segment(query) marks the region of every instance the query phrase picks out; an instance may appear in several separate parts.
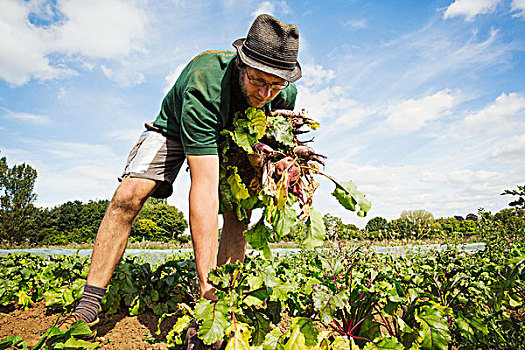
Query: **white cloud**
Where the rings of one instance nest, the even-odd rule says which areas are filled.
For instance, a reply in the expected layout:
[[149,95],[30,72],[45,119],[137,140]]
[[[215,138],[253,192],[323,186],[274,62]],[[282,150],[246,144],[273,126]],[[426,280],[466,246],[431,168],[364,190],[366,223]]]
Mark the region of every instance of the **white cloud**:
[[3,149],[1,154],[7,156],[9,165],[26,163],[36,169],[38,173],[35,190],[42,202],[36,202],[40,206],[58,205],[70,200],[77,200],[86,201],[98,198],[102,199],[110,197],[118,184],[117,177],[121,175],[123,167],[123,156],[116,156],[109,147],[101,145],[94,145],[79,143],[66,143],[59,141],[44,141],[28,139],[21,139],[24,149]]
[[517,12],[512,16],[515,17],[520,17],[525,18],[525,0],[513,0],[511,6],[513,12]]
[[137,141],[139,137],[139,130],[135,129],[119,129],[106,133],[107,137],[114,140],[125,141]]
[[525,109],[525,96],[517,93],[512,93],[506,94],[504,93],[496,98],[495,102],[483,109],[475,113],[468,115],[457,129],[468,130],[471,132],[483,129],[493,133],[502,130],[509,130],[514,126],[509,123],[509,118],[521,112]]
[[335,123],[326,124],[323,132],[329,132],[333,128],[340,128],[341,126],[352,127],[359,125],[363,120],[373,112],[373,108],[361,106],[358,102],[347,97],[347,92],[339,86],[331,84],[336,75],[333,70],[326,69],[320,65],[310,64],[303,65],[303,77],[299,82],[299,87],[300,92],[297,97],[296,106],[297,109],[306,109],[313,118],[324,123],[330,120],[335,120]]
[[72,172],[85,177],[91,178],[97,180],[103,180],[110,181],[115,179],[115,174],[107,169],[102,167],[96,166],[78,166],[71,169]]
[[28,142],[34,143],[39,146],[41,150],[51,154],[59,158],[72,159],[79,161],[86,160],[93,161],[97,161],[97,159],[110,159],[114,157],[114,154],[112,150],[108,145],[98,144],[92,144],[72,142],[54,141],[49,141],[43,142],[39,141],[29,140]]
[[[37,167],[39,174],[35,187],[35,191],[41,198],[45,198],[45,202],[41,203],[37,202],[37,206],[52,206],[59,205],[70,200],[78,200],[86,202],[90,200],[99,199],[109,199],[113,193],[118,183],[117,178],[119,174],[114,172],[112,178],[97,176],[93,174],[82,173],[82,170],[77,168],[68,168],[64,168],[40,171]],[[84,169],[85,173],[89,170]]]
[[143,10],[132,2],[117,0],[64,0],[59,3],[59,8],[66,18],[65,24],[54,27],[57,34],[53,47],[58,51],[71,55],[76,54],[100,58],[115,58],[135,52],[144,52],[142,41],[144,37],[147,18]]
[[107,78],[116,82],[120,84],[121,86],[128,87],[142,84],[145,80],[145,75],[141,72],[136,72],[122,71],[115,74],[114,70],[102,64],[100,67],[103,73]]
[[435,183],[441,183],[446,181],[446,176],[442,174],[436,172],[430,171],[426,171],[421,174],[421,180],[422,182]]
[[18,120],[23,122],[27,122],[32,124],[39,125],[48,123],[51,120],[48,116],[36,114],[29,113],[17,112],[5,111],[7,112],[1,116],[4,118]]
[[[45,80],[76,74],[74,63],[79,61],[86,69],[92,65],[86,59],[108,59],[123,60],[126,56],[136,52],[144,52],[145,26],[148,19],[143,9],[131,2],[116,0],[77,1],[67,0],[57,1],[56,10],[60,15],[60,20],[44,25],[38,23],[51,20],[50,4],[36,0],[25,2],[10,0],[0,0],[0,40],[3,44],[0,54],[0,77],[12,85],[23,85],[33,78]],[[30,15],[37,20],[29,21]]]
[[356,29],[360,29],[365,28],[367,27],[367,23],[366,19],[358,19],[354,20],[348,20],[344,22],[343,23],[344,26],[349,27]]
[[109,68],[103,65],[100,66],[100,67],[103,73],[107,78],[112,79],[113,75],[113,71]]
[[330,69],[326,69],[320,65],[312,64],[305,64],[302,68],[303,75],[301,83],[308,87],[315,86],[319,86],[330,83],[335,77],[335,72]]
[[483,14],[492,13],[495,9],[496,5],[501,1],[499,0],[456,0],[447,8],[444,14],[444,19],[451,18],[457,16],[465,16],[466,21],[472,21],[475,16],[479,14]]
[[418,130],[424,127],[428,122],[444,116],[450,113],[450,109],[457,103],[457,98],[452,94],[450,90],[442,90],[433,95],[428,96],[418,99],[409,99],[388,107],[388,115],[387,123],[395,130],[402,133],[406,133]]
[[260,4],[252,13],[253,16],[257,16],[261,14],[268,14],[273,15],[275,11],[275,6],[272,2],[268,1],[265,1],[261,3]]
[[524,163],[525,147],[525,135],[520,135],[504,139],[502,144],[497,147],[491,152],[490,157],[498,161],[506,164],[517,165],[521,165]]
[[481,183],[487,182],[493,180],[500,180],[503,178],[503,174],[493,171],[487,171],[483,170],[479,171],[474,171],[467,169],[460,170],[454,170],[450,172],[448,177],[450,181],[461,184],[478,183],[483,182]]
[[[347,97],[345,92],[339,87],[326,87],[322,89],[303,87],[297,97],[296,106],[297,109],[305,109],[315,119],[323,123],[324,127],[323,132],[329,132],[331,128],[336,128],[342,125],[353,127],[358,125],[368,116],[373,112],[371,108],[367,108],[360,106],[358,102]],[[337,123],[331,123],[334,119]]]
[[67,94],[66,89],[64,87],[60,87],[57,94],[57,97],[59,100],[64,98]]
[[257,16],[261,14],[266,14],[275,15],[276,11],[279,11],[284,14],[290,13],[290,10],[288,5],[285,0],[281,0],[283,1],[265,1],[259,4],[259,5],[252,13],[253,16]]
[[50,53],[49,44],[52,40],[52,34],[45,30],[37,28],[30,23],[28,19],[30,8],[28,3],[11,0],[0,0],[0,33],[0,42],[2,42],[2,48],[0,51],[0,77],[9,83],[15,85],[21,85],[27,82],[31,76],[42,80],[54,78],[66,75],[70,75],[74,73],[71,69],[55,66],[51,66],[49,60],[46,56]]
[[360,124],[369,116],[376,112],[372,109],[367,108],[358,106],[350,106],[350,105],[345,108],[340,108],[342,112],[340,116],[336,119],[335,124],[336,127],[343,127],[341,126],[350,127],[354,127]]

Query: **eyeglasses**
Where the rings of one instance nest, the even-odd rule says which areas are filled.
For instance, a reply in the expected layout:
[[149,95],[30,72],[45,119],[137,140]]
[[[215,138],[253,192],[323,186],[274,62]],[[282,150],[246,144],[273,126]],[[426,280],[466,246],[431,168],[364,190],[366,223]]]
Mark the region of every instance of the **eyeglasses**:
[[245,70],[247,76],[250,83],[251,84],[257,87],[265,87],[267,84],[273,90],[284,90],[289,84],[288,80],[285,84],[273,83],[269,83],[263,80],[251,78],[247,71],[248,70]]

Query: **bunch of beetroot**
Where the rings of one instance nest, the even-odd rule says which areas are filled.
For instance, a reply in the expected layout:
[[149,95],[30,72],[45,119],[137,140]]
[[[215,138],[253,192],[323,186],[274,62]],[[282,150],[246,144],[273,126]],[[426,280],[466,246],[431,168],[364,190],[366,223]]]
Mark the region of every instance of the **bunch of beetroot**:
[[[305,247],[312,248],[323,243],[326,231],[321,214],[314,209],[312,200],[319,183],[314,179],[314,175],[323,175],[332,181],[336,187],[332,194],[347,210],[356,211],[357,204],[360,208],[357,214],[363,217],[370,208],[370,203],[351,181],[341,182],[324,173],[321,169],[325,164],[326,157],[308,146],[314,139],[302,140],[298,138],[320,126],[317,122],[306,116],[305,111],[297,112],[285,110],[274,111],[267,115],[261,110],[249,107],[244,113],[237,113],[230,128],[220,132],[224,139],[221,145],[220,180],[220,209],[223,213],[231,210],[235,211],[239,220],[249,223],[251,209],[264,208],[263,214],[257,223],[244,233],[252,248],[262,250],[265,256],[271,256],[268,243],[280,241],[298,220],[302,220],[306,225],[306,232],[303,242]],[[297,202],[302,212],[298,216],[294,207]]]

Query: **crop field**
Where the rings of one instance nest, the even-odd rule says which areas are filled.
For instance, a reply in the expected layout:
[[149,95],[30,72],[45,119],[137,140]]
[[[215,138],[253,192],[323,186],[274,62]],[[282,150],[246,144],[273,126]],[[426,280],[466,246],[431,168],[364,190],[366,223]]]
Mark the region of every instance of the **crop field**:
[[400,256],[375,253],[364,248],[335,249],[329,253],[307,251],[272,259],[262,257],[248,257],[244,264],[230,264],[219,268],[212,273],[210,279],[217,289],[218,301],[195,300],[196,284],[193,259],[189,256],[172,257],[153,267],[136,257],[126,257],[117,268],[102,304],[100,324],[94,327],[98,333],[96,337],[80,322],[64,333],[53,327],[55,321],[72,308],[81,295],[89,264],[88,258],[76,255],[44,257],[27,254],[11,254],[0,259],[0,349],[92,349],[97,348],[120,349],[181,349],[187,328],[195,318],[200,324],[199,337],[209,345],[220,339],[227,339],[229,349],[515,349],[522,349],[525,342],[525,246],[522,240],[494,239],[486,241],[485,250],[468,255],[451,244],[447,250]]

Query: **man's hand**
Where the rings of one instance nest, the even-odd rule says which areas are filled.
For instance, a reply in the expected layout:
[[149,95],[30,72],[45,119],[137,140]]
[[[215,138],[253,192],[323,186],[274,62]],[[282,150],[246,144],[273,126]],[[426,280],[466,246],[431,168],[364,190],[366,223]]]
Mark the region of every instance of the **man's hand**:
[[215,268],[217,264],[218,219],[219,202],[218,195],[219,173],[219,159],[217,155],[204,155],[200,156],[192,155],[187,155],[187,159],[190,170],[191,178],[191,183],[189,199],[189,210],[190,228],[193,244],[200,289],[200,298],[215,299],[214,290],[208,281],[208,276],[210,269]]

